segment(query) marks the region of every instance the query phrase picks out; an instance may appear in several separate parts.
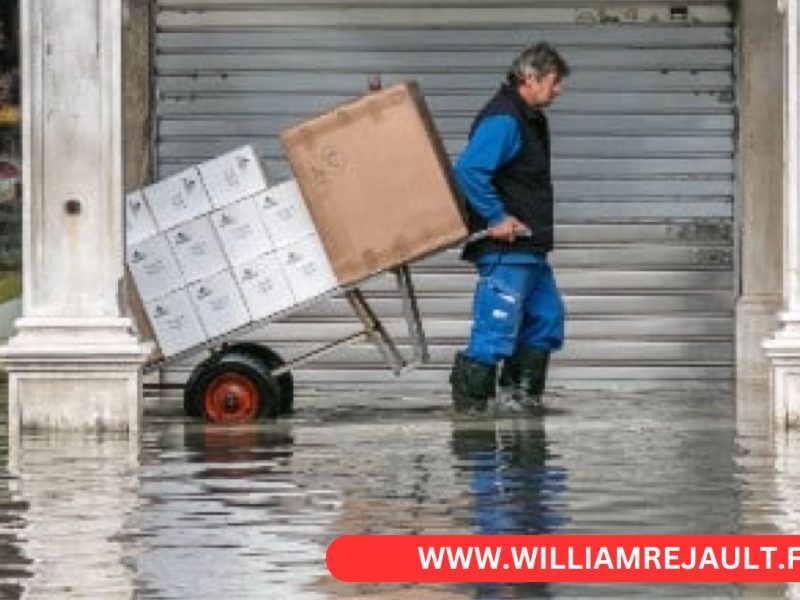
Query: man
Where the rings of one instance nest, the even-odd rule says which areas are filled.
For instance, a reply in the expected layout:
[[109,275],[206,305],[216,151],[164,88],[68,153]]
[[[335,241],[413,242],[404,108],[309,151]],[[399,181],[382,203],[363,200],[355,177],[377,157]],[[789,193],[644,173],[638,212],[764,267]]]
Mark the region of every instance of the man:
[[518,409],[535,404],[543,392],[550,353],[561,348],[564,336],[564,308],[547,256],[553,245],[553,191],[550,169],[550,146],[548,124],[542,109],[550,105],[560,94],[562,79],[570,73],[567,63],[552,46],[540,42],[523,50],[513,62],[507,76],[507,81],[475,118],[466,147],[455,166],[456,177],[467,199],[470,232],[488,230],[488,236],[465,246],[462,258],[475,263],[479,276],[474,298],[472,327],[468,347],[457,355],[450,378],[454,405],[457,411],[483,411],[495,393],[498,362],[503,362],[499,385],[511,392],[502,394]]

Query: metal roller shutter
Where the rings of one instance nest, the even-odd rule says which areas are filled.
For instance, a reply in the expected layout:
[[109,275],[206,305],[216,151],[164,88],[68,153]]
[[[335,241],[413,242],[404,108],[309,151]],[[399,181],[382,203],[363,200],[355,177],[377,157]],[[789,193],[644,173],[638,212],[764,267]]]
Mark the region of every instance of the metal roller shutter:
[[[420,81],[446,146],[454,156],[463,145],[472,117],[495,89],[514,53],[531,41],[547,40],[557,45],[574,68],[563,96],[551,109],[558,229],[553,261],[568,305],[568,344],[555,363],[553,376],[564,384],[589,385],[607,381],[646,385],[655,380],[726,384],[733,375],[734,225],[734,20],[727,2],[685,2],[680,6],[659,3],[492,0],[369,1],[211,0],[159,0],[156,39],[158,168],[160,177],[246,142],[258,148],[275,183],[291,176],[276,136],[282,128],[362,92],[369,73],[381,73],[385,84],[407,77]],[[435,364],[403,377],[401,385],[445,386],[447,366],[467,335],[474,275],[453,250],[421,262],[413,270]],[[290,357],[353,330],[356,323],[343,300],[334,299],[250,335]],[[353,346],[296,373],[299,380],[320,385],[390,385],[395,381],[371,346]],[[403,332],[400,302],[392,298],[393,279],[384,275],[364,286],[392,331]],[[182,381],[190,363],[170,367],[164,374],[167,381]]]

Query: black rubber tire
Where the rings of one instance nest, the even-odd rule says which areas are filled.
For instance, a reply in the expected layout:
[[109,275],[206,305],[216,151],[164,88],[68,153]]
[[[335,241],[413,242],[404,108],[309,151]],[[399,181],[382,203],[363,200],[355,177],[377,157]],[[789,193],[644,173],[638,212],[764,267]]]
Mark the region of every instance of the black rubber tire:
[[[256,416],[276,417],[279,411],[281,391],[277,381],[270,373],[267,364],[257,356],[251,353],[227,350],[217,355],[216,360],[211,361],[201,370],[191,391],[195,399],[188,403],[192,406],[201,406],[201,416],[208,420],[214,420],[207,410],[205,398],[209,387],[218,377],[230,374],[242,377],[249,381],[257,392],[257,399]],[[187,393],[191,392],[187,386]]]
[[190,417],[199,418],[203,418],[203,409],[202,394],[198,394],[197,387],[198,380],[205,370],[207,369],[220,358],[221,354],[216,353],[196,365],[186,382],[184,386],[183,403],[185,414]]
[[[267,346],[254,343],[248,343],[237,343],[227,347],[223,352],[241,352],[255,355],[265,362],[270,370],[278,368],[286,364],[282,357],[276,352]],[[293,410],[294,390],[293,377],[291,372],[287,371],[276,378],[280,391],[279,415],[287,415],[292,414]]]

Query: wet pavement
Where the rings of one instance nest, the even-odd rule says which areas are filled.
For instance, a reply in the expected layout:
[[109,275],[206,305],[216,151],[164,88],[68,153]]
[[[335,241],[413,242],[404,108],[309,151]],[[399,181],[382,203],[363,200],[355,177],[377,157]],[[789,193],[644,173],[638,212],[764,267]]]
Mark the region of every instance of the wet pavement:
[[141,444],[111,435],[26,433],[21,440],[8,440],[4,391],[0,393],[0,598],[285,599],[634,598],[794,598],[798,591],[785,586],[681,585],[350,585],[337,582],[325,571],[325,548],[336,535],[362,533],[767,533],[800,531],[800,435],[774,434],[759,416],[766,411],[736,411],[732,393],[665,393],[564,392],[549,396],[545,413],[534,417],[454,419],[444,398],[379,399],[339,392],[333,397],[300,397],[292,419],[237,428],[210,426],[183,417],[175,397],[149,403]]

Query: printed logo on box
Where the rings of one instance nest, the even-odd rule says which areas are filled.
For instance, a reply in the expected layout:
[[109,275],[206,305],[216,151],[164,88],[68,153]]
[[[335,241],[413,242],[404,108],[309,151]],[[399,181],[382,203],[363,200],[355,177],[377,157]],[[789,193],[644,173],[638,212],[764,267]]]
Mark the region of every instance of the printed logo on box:
[[229,187],[234,188],[242,185],[242,175],[246,170],[251,161],[249,157],[237,154],[234,159],[235,167],[233,164],[226,167],[224,176],[226,183]]
[[297,302],[301,302],[330,291],[337,286],[337,281],[327,256],[317,235],[313,234],[280,251],[282,263],[285,268],[290,287]]
[[188,297],[186,290],[182,288],[150,302],[145,303],[145,309],[150,319],[157,340],[163,354],[169,356],[203,343],[206,338],[204,331]]
[[203,181],[209,192],[212,204],[217,208],[221,208],[266,189],[268,184],[257,156],[252,147],[245,146],[205,162],[198,166]]
[[143,195],[141,191],[136,191],[126,195],[125,199],[126,207],[125,215],[126,223],[126,244],[130,246],[156,234],[157,232],[157,226],[147,206]]
[[287,246],[311,234],[316,233],[315,227],[298,186],[295,180],[291,180],[268,189],[258,197],[258,205],[261,218],[269,233],[276,248]]
[[230,332],[243,326],[250,322],[250,314],[244,302],[231,272],[226,270],[210,276],[190,287],[192,297],[201,321],[209,336],[213,338]]
[[219,271],[227,266],[227,262],[221,246],[208,217],[199,217],[189,222],[179,225],[168,232],[168,238],[187,281],[194,281]]
[[183,274],[166,240],[163,235],[156,235],[128,248],[127,253],[127,262],[137,289],[142,299],[147,301],[160,296],[183,285]]
[[258,210],[252,198],[247,198],[217,211],[210,216],[220,238],[227,257],[232,264],[242,264],[257,256],[273,249],[272,241],[258,214]]
[[294,305],[295,301],[286,276],[276,254],[270,253],[258,257],[250,262],[235,269],[235,273],[241,292],[254,320],[259,320],[287,309]]
[[200,286],[196,292],[196,298],[199,300],[203,300],[210,296],[212,293],[210,289],[204,286]]
[[164,230],[209,212],[211,208],[211,203],[202,184],[197,169],[193,167],[176,175],[144,188],[143,193],[147,203],[160,229]]

